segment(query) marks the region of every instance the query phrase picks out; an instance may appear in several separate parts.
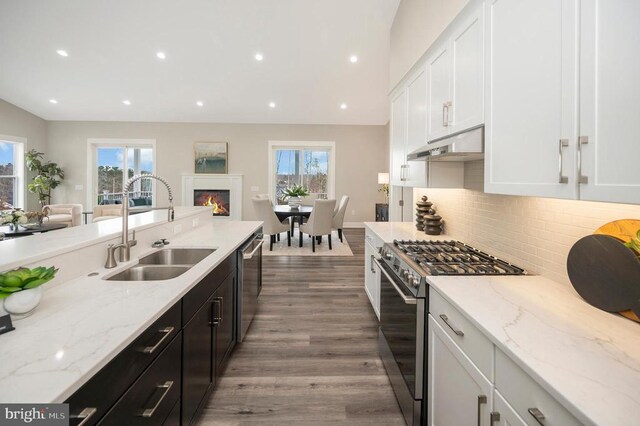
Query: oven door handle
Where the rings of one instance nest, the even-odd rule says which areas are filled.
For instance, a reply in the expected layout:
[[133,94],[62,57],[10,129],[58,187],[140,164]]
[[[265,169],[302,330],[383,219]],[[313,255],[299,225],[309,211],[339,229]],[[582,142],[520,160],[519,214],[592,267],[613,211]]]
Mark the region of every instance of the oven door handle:
[[394,280],[387,272],[383,267],[379,260],[375,258],[373,260],[381,271],[386,277],[398,293],[402,298],[405,304],[412,305],[418,304],[416,297],[406,296],[397,285]]

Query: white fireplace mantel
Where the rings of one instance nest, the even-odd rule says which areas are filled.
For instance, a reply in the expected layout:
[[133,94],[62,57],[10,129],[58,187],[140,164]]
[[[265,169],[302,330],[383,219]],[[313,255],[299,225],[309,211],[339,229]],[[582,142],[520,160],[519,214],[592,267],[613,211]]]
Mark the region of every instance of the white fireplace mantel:
[[243,175],[239,174],[182,174],[182,204],[185,206],[194,206],[194,190],[230,190],[230,216],[215,216],[219,219],[238,220],[242,220],[242,207]]

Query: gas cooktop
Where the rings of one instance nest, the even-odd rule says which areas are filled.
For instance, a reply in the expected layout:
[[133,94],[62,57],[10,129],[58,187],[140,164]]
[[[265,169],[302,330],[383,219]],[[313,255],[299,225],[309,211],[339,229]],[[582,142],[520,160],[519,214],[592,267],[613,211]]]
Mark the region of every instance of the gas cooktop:
[[[387,253],[393,253],[399,256],[417,273],[423,275],[520,275],[525,274],[525,270],[458,241],[414,240],[394,240],[391,250],[386,250]],[[394,256],[387,256],[386,260],[391,260]]]

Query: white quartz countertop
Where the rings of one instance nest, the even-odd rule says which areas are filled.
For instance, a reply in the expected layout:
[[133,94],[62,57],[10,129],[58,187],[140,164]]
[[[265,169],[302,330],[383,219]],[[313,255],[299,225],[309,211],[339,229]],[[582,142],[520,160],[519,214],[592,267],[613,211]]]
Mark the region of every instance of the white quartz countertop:
[[[640,325],[618,315],[604,312],[583,301],[572,288],[540,276],[475,277],[471,276],[427,277],[432,287],[458,309],[504,352],[583,423],[595,425],[629,425],[640,419]],[[372,226],[366,225],[385,241],[393,241],[397,229],[399,238],[407,238],[410,232],[405,224],[392,223]],[[438,239],[452,239],[452,236],[439,236]]]
[[427,234],[423,231],[419,231],[413,223],[405,222],[365,222],[365,226],[376,234],[379,238],[385,242],[393,242],[394,239],[399,240],[449,240],[454,239],[451,235],[442,234],[436,236]]
[[[114,219],[81,226],[71,227],[25,237],[11,239],[0,242],[0,271],[5,271],[17,267],[33,263],[37,261],[113,238],[121,233],[122,221]],[[129,216],[129,230],[142,230],[156,225],[160,222],[166,222],[168,214],[166,210],[156,210]],[[201,214],[204,207],[190,207],[180,206],[175,208],[175,220]]]
[[[207,222],[192,230],[172,238],[171,248],[184,247],[216,248],[216,251],[179,277],[164,281],[130,282],[106,281],[102,279],[135,264],[137,260],[121,264],[114,270],[101,269],[99,276],[78,278],[46,290],[42,302],[33,315],[15,323],[16,330],[0,336],[0,403],[31,402],[35,403],[62,402],[78,389],[165,312],[223,260],[237,249],[262,223],[258,222],[220,221]],[[149,253],[157,250],[149,248]]]

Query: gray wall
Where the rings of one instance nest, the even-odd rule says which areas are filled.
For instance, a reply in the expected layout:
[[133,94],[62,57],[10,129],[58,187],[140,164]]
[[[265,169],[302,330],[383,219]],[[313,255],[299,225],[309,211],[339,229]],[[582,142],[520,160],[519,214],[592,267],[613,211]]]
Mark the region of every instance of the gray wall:
[[391,28],[390,47],[390,90],[394,88],[397,84],[467,3],[469,0],[402,0],[397,11]]
[[[182,198],[180,173],[193,173],[193,142],[198,141],[227,141],[229,145],[229,173],[243,174],[243,219],[250,220],[254,218],[250,200],[250,186],[259,186],[261,194],[268,192],[268,141],[336,141],[336,196],[349,195],[351,199],[345,222],[374,221],[374,204],[383,200],[382,194],[378,192],[377,173],[388,170],[388,126],[279,125],[247,124],[182,123],[77,122],[66,122],[56,121],[47,123],[48,150],[53,160],[58,162],[67,172],[64,187],[59,190],[60,196],[65,202],[86,203],[87,149],[87,138],[140,138],[156,140],[157,173],[167,179],[175,190],[175,198],[180,202]],[[75,185],[83,185],[85,189],[75,191]],[[158,206],[165,205],[160,199]]]
[[[31,149],[35,149],[46,153],[46,159],[51,159],[47,150],[46,137],[46,121],[1,99],[0,100],[0,135],[21,137],[27,139],[27,143],[25,148],[25,152]],[[37,210],[39,207],[37,196],[28,192],[25,185],[24,190],[27,201],[26,210]],[[60,201],[55,199],[55,194],[53,202]],[[18,206],[23,208],[26,206]]]

